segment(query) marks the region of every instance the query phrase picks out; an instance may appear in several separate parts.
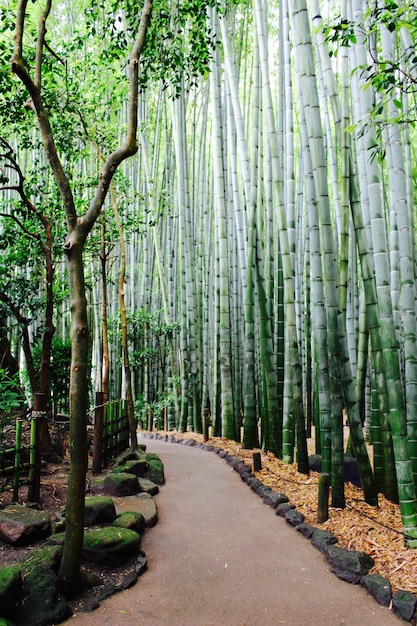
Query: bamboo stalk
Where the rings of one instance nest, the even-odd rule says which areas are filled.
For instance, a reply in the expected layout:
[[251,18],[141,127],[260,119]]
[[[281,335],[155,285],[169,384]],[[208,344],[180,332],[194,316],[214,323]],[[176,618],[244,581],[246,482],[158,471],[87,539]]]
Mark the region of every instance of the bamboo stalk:
[[20,476],[21,456],[21,438],[22,424],[22,420],[18,419],[16,422],[15,450],[14,476],[13,499],[14,503],[18,501],[19,480]]

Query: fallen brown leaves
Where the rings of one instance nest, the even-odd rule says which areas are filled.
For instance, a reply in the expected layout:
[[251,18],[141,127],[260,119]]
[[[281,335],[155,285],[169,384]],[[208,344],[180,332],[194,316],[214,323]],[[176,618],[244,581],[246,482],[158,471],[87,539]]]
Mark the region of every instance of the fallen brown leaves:
[[[329,530],[337,537],[339,545],[348,549],[364,551],[374,559],[375,565],[370,573],[377,573],[389,579],[394,593],[399,588],[417,594],[417,549],[408,548],[404,541],[400,511],[398,506],[386,500],[384,496],[379,495],[379,507],[372,507],[364,502],[362,490],[347,482],[345,488],[346,508],[342,509],[329,507],[329,520],[321,524],[317,524],[317,492],[318,474],[311,471],[309,476],[299,473],[295,464],[288,465],[277,459],[273,454],[261,451],[262,469],[254,474],[263,482],[273,490],[285,493],[289,499],[305,517],[305,521],[316,527]],[[210,438],[207,444],[223,449],[233,456],[240,457],[252,467],[253,452],[260,450],[246,450],[238,443],[221,438]],[[203,436],[193,433],[174,433],[168,433],[178,438],[193,439],[199,443],[203,443]]]

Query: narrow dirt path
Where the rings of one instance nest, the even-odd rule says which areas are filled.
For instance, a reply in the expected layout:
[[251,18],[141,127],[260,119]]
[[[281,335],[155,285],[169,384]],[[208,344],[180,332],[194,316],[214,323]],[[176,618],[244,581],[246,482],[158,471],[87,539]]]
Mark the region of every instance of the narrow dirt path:
[[145,533],[142,546],[148,558],[148,570],[130,590],[111,596],[94,613],[76,615],[67,622],[77,626],[166,626],[316,626],[398,626],[400,622],[387,608],[380,607],[362,588],[343,582],[330,572],[323,556],[303,537],[292,528],[244,484],[236,472],[215,454],[192,447],[146,439],[147,451],[157,453],[164,463],[167,482],[156,497],[159,515],[158,525]]

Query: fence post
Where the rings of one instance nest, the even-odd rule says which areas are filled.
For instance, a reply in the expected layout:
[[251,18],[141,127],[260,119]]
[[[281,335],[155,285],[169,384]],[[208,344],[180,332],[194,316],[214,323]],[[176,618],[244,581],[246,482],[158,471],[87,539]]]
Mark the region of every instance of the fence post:
[[28,500],[35,503],[39,502],[40,492],[41,459],[41,446],[40,435],[44,420],[46,416],[46,394],[38,392],[34,394],[34,404],[32,413],[32,417],[36,419],[36,432],[35,455],[35,459],[33,475],[33,479],[29,485],[28,496]]
[[93,446],[93,457],[92,470],[93,474],[98,474],[101,472],[102,460],[103,436],[103,426],[104,404],[103,406],[104,396],[103,392],[96,392],[95,397],[94,425]]
[[318,496],[317,519],[317,523],[323,523],[328,520],[329,502],[329,487],[330,475],[327,473],[323,473],[319,475],[318,492]]

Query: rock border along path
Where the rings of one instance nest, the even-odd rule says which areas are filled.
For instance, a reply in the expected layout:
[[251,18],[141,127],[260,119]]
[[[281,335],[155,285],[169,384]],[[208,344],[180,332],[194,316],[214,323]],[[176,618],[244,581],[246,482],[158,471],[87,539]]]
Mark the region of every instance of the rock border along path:
[[137,626],[141,624],[148,626],[296,626],[384,626],[397,625],[401,622],[390,610],[381,606],[360,587],[342,581],[329,571],[329,566],[322,554],[307,540],[250,490],[236,472],[217,455],[190,445],[180,445],[155,439],[146,439],[147,451],[158,453],[165,466],[166,483],[156,498],[158,509],[158,525],[145,535],[142,546],[148,558],[148,570],[133,588],[110,597],[93,613],[79,613],[67,621],[78,626]]

